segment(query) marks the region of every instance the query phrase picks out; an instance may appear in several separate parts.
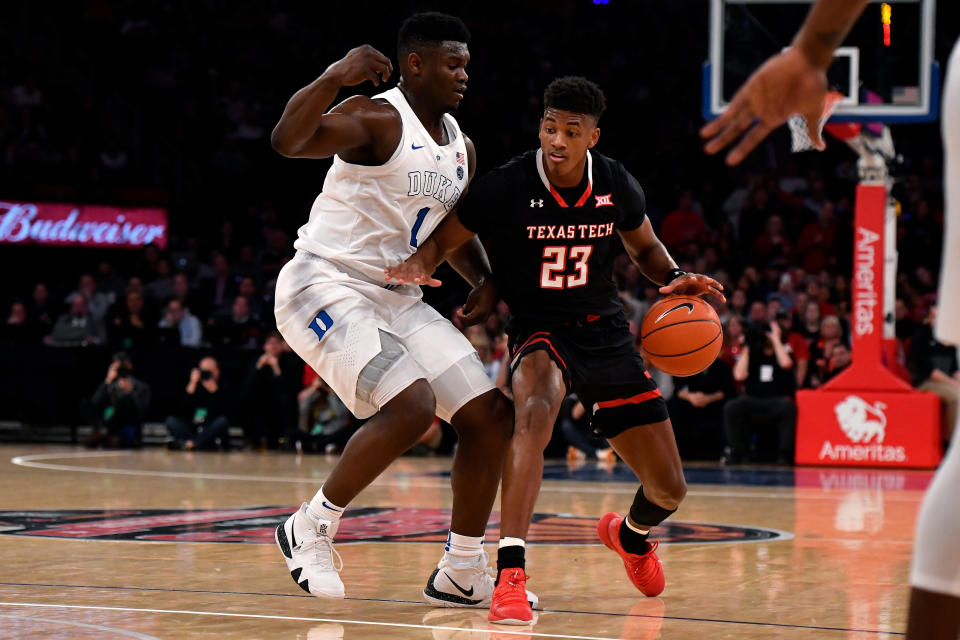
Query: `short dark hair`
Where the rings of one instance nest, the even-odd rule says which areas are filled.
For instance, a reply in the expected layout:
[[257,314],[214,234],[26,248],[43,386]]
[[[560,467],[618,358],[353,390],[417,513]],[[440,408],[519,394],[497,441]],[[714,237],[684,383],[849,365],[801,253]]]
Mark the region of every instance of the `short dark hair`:
[[444,41],[452,41],[469,43],[471,35],[469,30],[460,18],[444,13],[431,11],[412,14],[401,24],[398,35],[398,60],[402,61],[410,52],[423,45],[436,45]]
[[606,108],[605,95],[597,84],[581,76],[566,76],[555,79],[547,87],[543,96],[544,109],[553,108],[577,113],[591,115],[598,121]]

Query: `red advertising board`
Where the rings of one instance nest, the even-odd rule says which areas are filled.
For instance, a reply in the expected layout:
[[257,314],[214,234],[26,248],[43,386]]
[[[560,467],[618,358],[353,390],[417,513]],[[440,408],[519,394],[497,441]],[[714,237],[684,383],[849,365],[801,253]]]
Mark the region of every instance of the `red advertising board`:
[[0,202],[0,244],[59,246],[136,249],[152,243],[161,249],[166,248],[168,231],[166,210],[161,208],[124,208],[109,206],[50,203]]
[[797,393],[798,417],[798,436],[796,444],[796,463],[812,465],[933,468],[939,463],[941,454],[939,436],[939,407],[939,398],[930,392],[911,392],[903,393],[861,390],[804,390]]

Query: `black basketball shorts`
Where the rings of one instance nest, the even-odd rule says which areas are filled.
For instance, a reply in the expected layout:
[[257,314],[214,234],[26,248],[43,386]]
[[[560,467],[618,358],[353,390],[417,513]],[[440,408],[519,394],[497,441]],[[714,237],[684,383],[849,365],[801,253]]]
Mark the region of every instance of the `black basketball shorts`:
[[525,355],[543,349],[561,370],[568,392],[575,392],[591,416],[591,424],[594,430],[607,438],[612,438],[632,427],[664,421],[668,418],[666,404],[655,382],[645,368],[636,350],[626,317],[623,313],[604,317],[589,316],[581,321],[545,328],[522,326],[515,323],[511,328],[510,347],[511,362],[509,372],[511,377]]

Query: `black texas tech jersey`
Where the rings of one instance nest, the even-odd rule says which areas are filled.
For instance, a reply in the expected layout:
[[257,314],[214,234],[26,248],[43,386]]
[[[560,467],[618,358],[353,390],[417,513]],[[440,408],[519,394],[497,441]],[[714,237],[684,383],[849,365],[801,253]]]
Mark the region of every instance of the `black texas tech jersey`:
[[617,230],[633,230],[641,225],[645,217],[645,197],[639,183],[620,163],[598,153],[588,151],[585,176],[578,188],[558,189],[549,184],[541,164],[541,150],[527,151],[474,181],[457,213],[462,224],[479,235],[486,246],[500,294],[509,306],[515,321],[523,325],[560,323],[594,315],[602,316],[614,314],[623,309],[612,277],[613,260],[623,248]]

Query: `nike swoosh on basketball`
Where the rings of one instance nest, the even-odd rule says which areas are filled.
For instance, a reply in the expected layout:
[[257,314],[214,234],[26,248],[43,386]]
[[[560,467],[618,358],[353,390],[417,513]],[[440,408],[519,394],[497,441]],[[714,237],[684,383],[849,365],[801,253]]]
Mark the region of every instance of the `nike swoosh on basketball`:
[[425,145],[416,146],[415,143],[411,143],[411,146],[413,150],[417,150],[423,148]]
[[688,315],[692,313],[694,309],[693,304],[689,302],[685,302],[677,305],[669,309],[656,318],[655,323],[656,323],[663,319],[664,317],[673,312],[686,307],[688,311]]
[[472,585],[469,591],[464,589],[457,583],[448,575],[447,576],[448,580],[461,592],[464,596],[469,597],[473,596],[474,592],[474,587],[473,589]]

